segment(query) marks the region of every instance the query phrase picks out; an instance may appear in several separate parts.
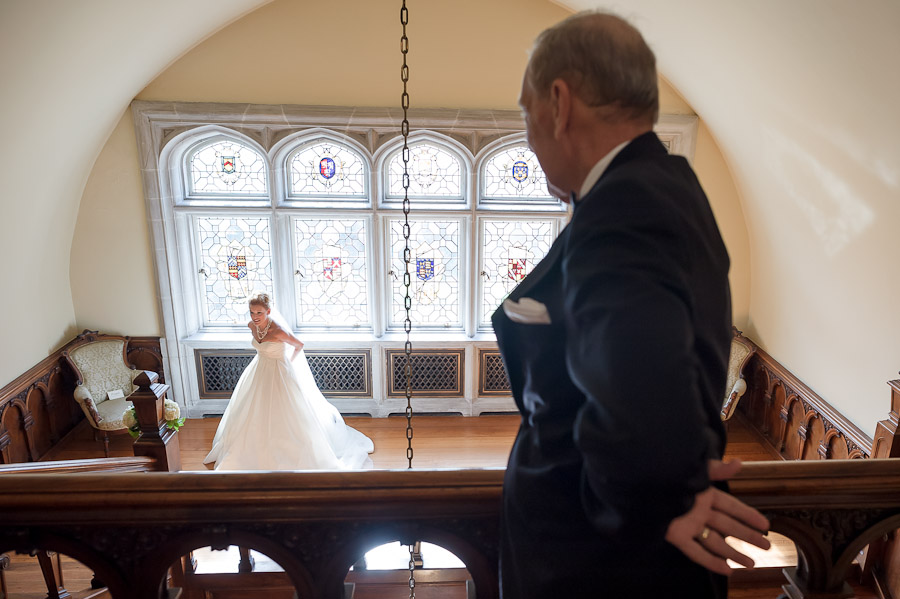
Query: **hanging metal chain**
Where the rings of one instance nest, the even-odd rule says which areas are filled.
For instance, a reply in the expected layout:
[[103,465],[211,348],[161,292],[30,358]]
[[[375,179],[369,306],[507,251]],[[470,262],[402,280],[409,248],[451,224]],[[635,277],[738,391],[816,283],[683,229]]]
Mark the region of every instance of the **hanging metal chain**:
[[414,572],[415,568],[415,545],[409,545],[409,561],[408,565],[409,573],[409,582],[408,580],[410,594],[409,595],[410,599],[415,599],[415,588],[416,584]]
[[[412,354],[411,333],[412,325],[410,316],[412,303],[410,293],[411,280],[410,267],[411,259],[409,214],[410,210],[409,191],[409,166],[410,152],[408,143],[409,139],[409,123],[408,119],[409,97],[407,86],[409,78],[409,71],[407,60],[409,45],[406,29],[408,22],[408,10],[406,6],[406,0],[402,0],[402,6],[400,12],[400,20],[402,27],[402,33],[400,45],[403,58],[401,77],[403,84],[403,92],[401,98],[401,105],[403,112],[401,131],[403,139],[402,157],[403,165],[403,175],[402,180],[404,192],[403,205],[404,223],[403,227],[404,243],[404,256],[405,271],[403,280],[405,289],[404,305],[405,311],[404,329],[406,334],[405,348],[405,393],[407,401],[406,413],[407,423],[406,434],[408,443],[407,450],[408,468],[412,469],[413,452],[412,445],[413,432],[412,425],[412,368],[411,364]],[[415,544],[409,546],[409,599],[415,599]]]
[[410,213],[409,187],[410,183],[409,170],[410,149],[408,144],[409,136],[409,123],[408,119],[409,97],[407,86],[409,78],[409,69],[407,63],[407,57],[409,45],[406,29],[408,22],[408,11],[405,0],[403,0],[400,17],[402,27],[401,48],[403,63],[401,70],[401,79],[403,83],[403,92],[401,98],[401,104],[403,111],[403,119],[401,125],[401,131],[403,138],[402,158],[403,164],[403,175],[402,180],[404,195],[402,207],[404,216],[403,234],[405,243],[403,256],[405,265],[404,281],[405,293],[404,303],[405,311],[404,329],[406,333],[405,352],[406,359],[405,366],[405,379],[406,383],[405,392],[407,403],[406,411],[407,425],[406,434],[408,442],[407,452],[408,468],[411,469],[413,456],[412,441],[413,436],[411,399],[412,395],[412,368],[411,364],[412,348],[410,337],[412,326],[410,314],[412,305],[410,293],[411,280],[410,265],[411,261],[409,211]]

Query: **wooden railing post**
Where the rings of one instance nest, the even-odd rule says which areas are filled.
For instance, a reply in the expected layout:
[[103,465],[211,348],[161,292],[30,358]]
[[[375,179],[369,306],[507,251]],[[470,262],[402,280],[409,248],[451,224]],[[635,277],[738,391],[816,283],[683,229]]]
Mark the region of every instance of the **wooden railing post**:
[[164,405],[165,395],[169,388],[167,385],[157,383],[159,377],[155,372],[145,371],[134,378],[134,384],[140,388],[129,397],[133,404],[142,435],[134,442],[134,455],[156,458],[158,470],[174,472],[181,469],[180,447],[176,431],[168,428],[166,423]]
[[898,429],[900,425],[900,380],[892,380],[887,383],[891,388],[891,410],[888,418],[877,423],[873,446],[872,457],[879,458],[885,458],[900,457],[900,433]]

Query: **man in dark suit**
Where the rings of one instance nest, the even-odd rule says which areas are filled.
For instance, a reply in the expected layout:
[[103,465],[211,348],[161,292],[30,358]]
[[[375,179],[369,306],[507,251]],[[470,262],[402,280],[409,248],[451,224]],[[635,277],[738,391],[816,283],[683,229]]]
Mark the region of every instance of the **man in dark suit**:
[[669,155],[652,130],[659,112],[655,58],[638,31],[614,15],[594,12],[577,14],[539,35],[526,70],[520,99],[530,145],[541,164],[552,192],[574,204],[572,219],[545,257],[493,315],[493,324],[523,422],[510,456],[504,486],[501,557],[501,588],[504,599],[579,597],[675,598],[725,597],[729,558],[750,567],[753,561],[724,543],[730,535],[767,548],[762,532],[769,525],[763,516],[710,482],[733,476],[740,464],[722,464],[726,433],[719,418],[731,338],[729,259],[705,194],[685,158]]

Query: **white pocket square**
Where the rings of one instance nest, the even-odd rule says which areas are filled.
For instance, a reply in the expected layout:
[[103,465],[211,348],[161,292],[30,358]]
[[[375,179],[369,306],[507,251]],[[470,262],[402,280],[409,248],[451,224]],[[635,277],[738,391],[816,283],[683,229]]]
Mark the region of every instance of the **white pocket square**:
[[523,297],[517,302],[507,298],[502,305],[505,314],[514,322],[522,324],[551,324],[549,313],[545,305],[531,298]]

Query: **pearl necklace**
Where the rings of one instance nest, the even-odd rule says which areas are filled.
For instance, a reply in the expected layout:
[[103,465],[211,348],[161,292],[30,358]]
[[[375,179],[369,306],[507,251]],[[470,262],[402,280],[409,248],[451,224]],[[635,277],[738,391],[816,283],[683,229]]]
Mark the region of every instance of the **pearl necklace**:
[[272,324],[272,320],[267,318],[267,324],[264,329],[260,329],[259,325],[255,325],[258,339],[261,340],[266,336]]

